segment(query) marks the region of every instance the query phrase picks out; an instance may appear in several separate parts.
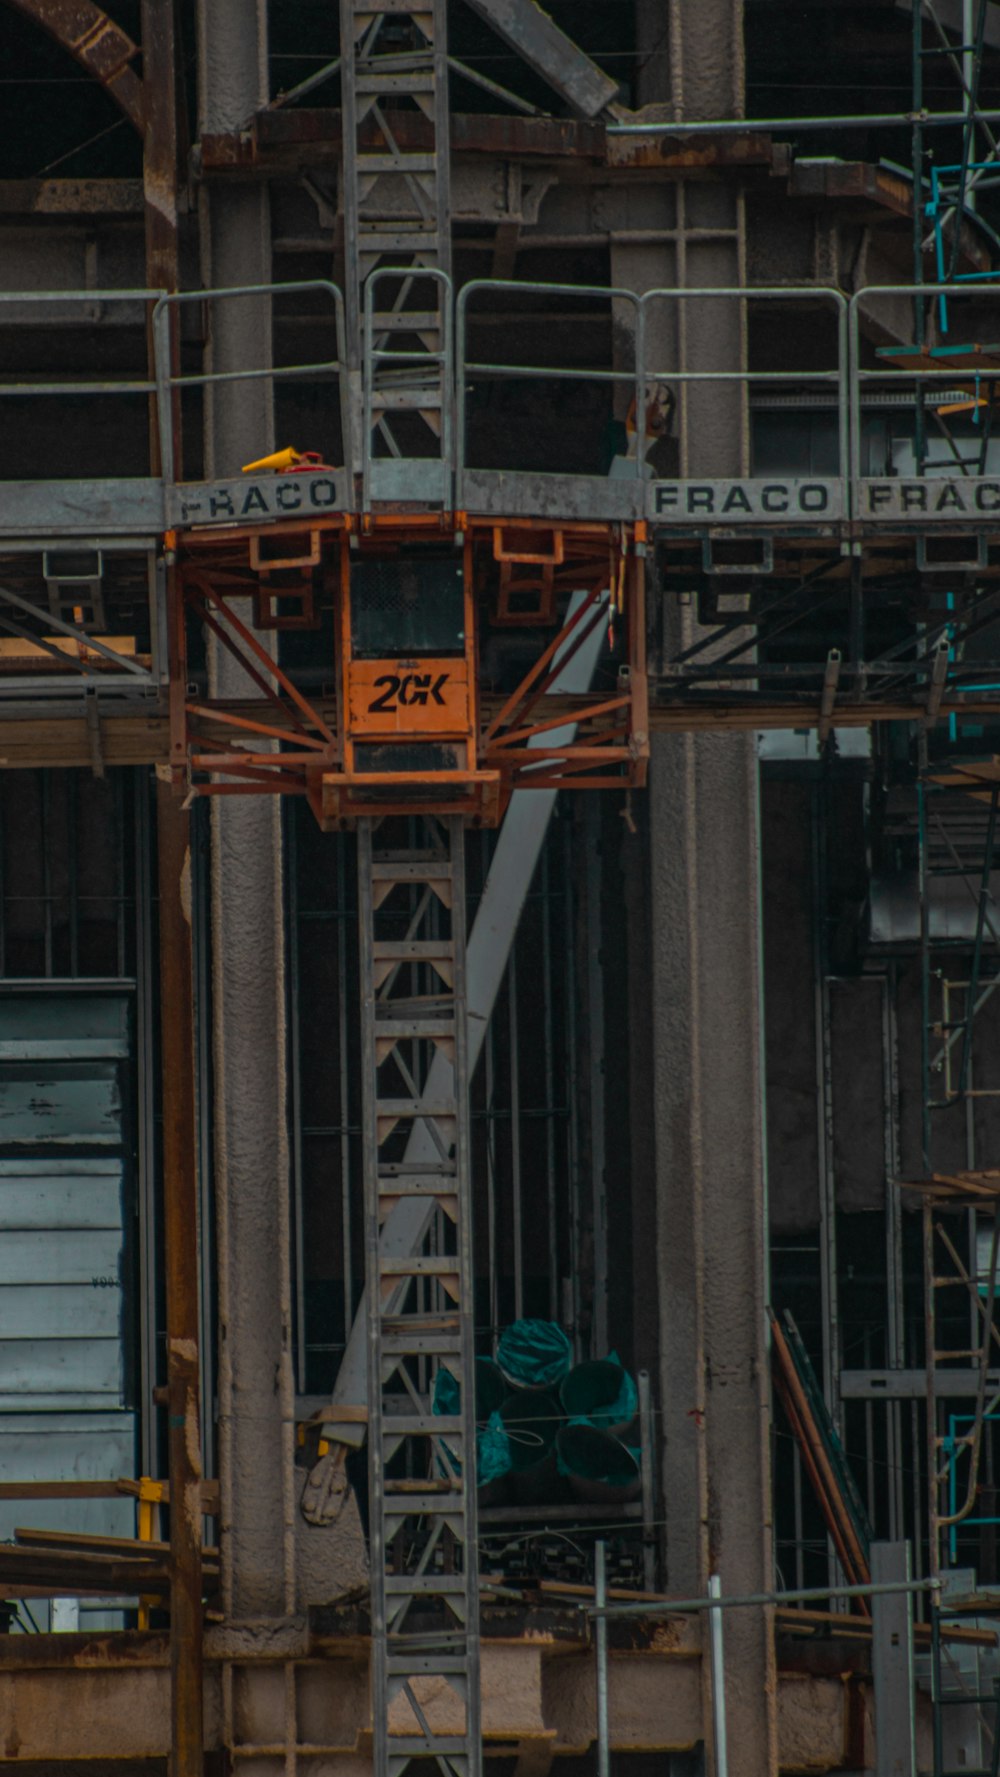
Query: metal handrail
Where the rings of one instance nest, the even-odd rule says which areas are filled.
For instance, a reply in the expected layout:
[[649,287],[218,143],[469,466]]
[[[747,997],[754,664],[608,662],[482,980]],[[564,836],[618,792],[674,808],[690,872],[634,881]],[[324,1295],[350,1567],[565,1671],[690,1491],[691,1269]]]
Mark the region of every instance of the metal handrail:
[[[371,444],[376,376],[379,365],[415,371],[425,364],[442,387],[441,462],[455,467],[454,505],[463,509],[468,465],[468,400],[472,377],[531,378],[543,382],[592,382],[632,388],[640,415],[654,387],[674,385],[685,400],[688,386],[703,383],[779,388],[804,383],[829,387],[837,404],[839,471],[850,511],[862,473],[862,403],[873,383],[919,394],[993,377],[972,367],[958,370],[949,354],[937,365],[912,366],[903,358],[873,369],[861,365],[861,314],[883,299],[1000,296],[1000,275],[991,282],[869,285],[847,297],[831,286],[659,287],[642,294],[616,286],[493,279],[474,279],[456,293],[449,276],[436,267],[380,267],[370,274],[365,289],[365,342],[361,415],[351,409],[345,299],[340,287],[327,279],[315,279],[171,293],[146,289],[0,292],[0,319],[15,306],[80,308],[114,304],[152,306],[154,349],[153,375],[0,383],[0,397],[156,396],[163,482],[175,481],[182,466],[175,462],[170,409],[173,391],[236,382],[327,376],[337,378],[346,463],[362,463],[368,500],[372,471]],[[712,303],[807,304],[833,309],[836,316],[835,362],[818,369],[671,369],[652,364],[653,319],[664,306]],[[172,320],[181,305],[291,296],[318,291],[333,302],[337,354],[314,362],[216,371],[182,371],[177,362],[177,330]],[[628,310],[634,335],[634,360],[627,369],[484,361],[468,355],[473,306],[489,292],[526,302],[525,314],[537,314],[537,299],[556,298],[601,302],[610,314]],[[440,291],[441,345],[436,352],[399,351],[374,337],[377,294],[387,281],[433,279]],[[355,441],[351,431],[362,416],[365,437]],[[637,480],[645,473],[640,447],[634,466]]]
[[[108,378],[51,382],[0,382],[0,396],[43,397],[151,395],[157,392],[157,382],[145,376],[113,379]],[[164,293],[160,290],[144,289],[97,289],[81,291],[0,292],[0,308],[24,304],[64,305],[83,304],[91,306],[108,303],[150,304],[158,302]]]
[[[333,373],[337,378],[341,401],[342,435],[346,463],[351,462],[349,404],[345,399],[347,353],[344,297],[338,286],[326,278],[159,294],[153,313],[153,328],[159,434],[163,480],[168,483],[177,480],[170,396],[171,390],[238,382],[282,379]],[[246,298],[264,298],[322,290],[333,299],[338,356],[309,363],[263,367],[219,372],[182,372],[173,367],[173,341],[170,322],[171,310],[180,305]]]
[[654,371],[644,368],[644,382],[674,384],[725,382],[764,384],[833,382],[837,389],[839,479],[847,483],[850,477],[849,428],[850,391],[847,360],[848,303],[843,293],[832,287],[811,285],[802,287],[779,286],[658,288],[645,292],[641,299],[643,310],[660,300],[712,299],[725,298],[747,301],[793,301],[832,304],[837,316],[837,365],[827,369],[765,370],[744,368],[722,371]]
[[[839,480],[848,483],[850,464],[850,392],[847,355],[848,303],[842,292],[827,286],[792,286],[659,288],[640,294],[615,287],[481,279],[465,285],[459,294],[457,306],[457,506],[463,505],[463,479],[466,469],[466,411],[469,376],[477,374],[506,378],[532,376],[547,380],[621,383],[634,383],[637,413],[641,415],[651,386],[710,383],[777,384],[812,382],[832,383],[836,389],[838,420]],[[831,368],[812,370],[751,370],[745,367],[729,370],[653,370],[648,362],[649,313],[657,303],[718,300],[818,302],[833,305],[837,318],[836,362]],[[522,294],[578,296],[631,304],[635,311],[635,345],[633,369],[621,370],[496,363],[467,359],[468,309],[472,299],[486,289]],[[643,476],[642,451],[636,451],[636,478]]]
[[[900,381],[915,384],[915,394],[921,386],[942,383],[947,386],[970,380],[1000,380],[1000,370],[992,379],[973,369],[959,369],[943,360],[941,370],[899,363],[895,368],[867,369],[860,365],[860,310],[863,303],[871,303],[881,297],[900,296],[912,299],[945,295],[960,300],[1000,294],[1000,275],[992,285],[976,281],[974,285],[947,283],[869,285],[853,293],[848,303],[848,367],[851,425],[851,456],[854,479],[861,479],[861,422],[863,389],[873,382]],[[920,349],[916,341],[912,350]]]
[[[365,282],[364,293],[361,467],[363,480],[363,502],[366,510],[370,508],[372,471],[372,442],[376,369],[378,363],[434,367],[441,387],[441,443],[440,460],[445,466],[451,461],[454,442],[454,386],[455,364],[454,331],[454,288],[451,276],[440,268],[428,266],[386,266],[373,269]],[[440,303],[442,345],[440,351],[400,352],[375,344],[375,294],[379,284],[391,280],[400,283],[433,281],[441,288]]]
[[[456,386],[456,508],[463,509],[466,465],[468,373],[511,378],[533,376],[548,380],[624,383],[634,384],[637,414],[642,413],[644,400],[643,355],[643,319],[642,300],[637,293],[619,287],[478,279],[465,284],[459,293],[456,307],[457,363]],[[634,367],[629,371],[574,369],[566,367],[499,365],[466,360],[466,343],[469,304],[476,295],[487,289],[523,294],[562,295],[597,298],[603,301],[631,303],[636,312]],[[636,478],[642,477],[642,463],[637,453]]]

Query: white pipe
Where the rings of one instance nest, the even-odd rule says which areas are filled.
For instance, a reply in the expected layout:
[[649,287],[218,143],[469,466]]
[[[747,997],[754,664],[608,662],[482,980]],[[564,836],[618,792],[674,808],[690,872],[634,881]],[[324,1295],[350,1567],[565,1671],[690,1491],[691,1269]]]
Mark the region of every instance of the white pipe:
[[709,1609],[711,1661],[711,1684],[714,1746],[714,1777],[728,1777],[728,1756],[723,1635],[723,1617],[721,1605],[721,1580],[718,1574],[709,1576],[708,1589],[709,1599],[716,1601]]

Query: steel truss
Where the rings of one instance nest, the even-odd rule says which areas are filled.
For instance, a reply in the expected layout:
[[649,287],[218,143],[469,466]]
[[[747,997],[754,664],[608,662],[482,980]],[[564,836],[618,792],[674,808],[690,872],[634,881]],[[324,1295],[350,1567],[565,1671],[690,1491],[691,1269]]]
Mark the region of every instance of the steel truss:
[[[341,0],[344,252],[347,267],[347,330],[350,351],[361,351],[364,362],[363,418],[358,411],[360,357],[355,365],[353,437],[361,439],[361,469],[368,489],[380,458],[388,458],[402,474],[400,497],[444,501],[448,432],[447,386],[450,380],[451,222],[446,0],[429,0],[421,7],[373,5],[362,0]],[[407,126],[415,119],[430,127],[430,138],[413,147]]]
[[[435,1762],[445,1777],[476,1777],[481,1770],[476,1438],[466,989],[464,828],[460,817],[425,821],[415,844],[408,823],[360,821],[358,835],[362,1074],[372,1577],[372,1698],[376,1770],[395,1777],[411,1765]],[[419,1250],[406,1257],[388,1256],[381,1247],[382,1224],[397,1205],[433,1206],[434,1214]],[[450,1062],[452,1088],[437,1099],[424,1093],[431,1064],[438,1052]],[[421,1166],[405,1162],[407,1140],[418,1127],[429,1136],[436,1158]],[[387,1391],[410,1397],[403,1414],[387,1412]],[[442,1377],[457,1383],[458,1400],[438,1394]]]

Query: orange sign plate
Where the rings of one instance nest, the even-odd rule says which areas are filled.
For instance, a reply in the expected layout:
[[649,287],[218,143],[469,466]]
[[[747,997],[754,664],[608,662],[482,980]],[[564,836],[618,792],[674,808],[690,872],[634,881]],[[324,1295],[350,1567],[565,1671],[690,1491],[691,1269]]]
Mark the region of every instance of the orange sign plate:
[[466,659],[462,657],[426,657],[351,661],[348,670],[348,699],[351,736],[464,735],[472,728],[471,698]]

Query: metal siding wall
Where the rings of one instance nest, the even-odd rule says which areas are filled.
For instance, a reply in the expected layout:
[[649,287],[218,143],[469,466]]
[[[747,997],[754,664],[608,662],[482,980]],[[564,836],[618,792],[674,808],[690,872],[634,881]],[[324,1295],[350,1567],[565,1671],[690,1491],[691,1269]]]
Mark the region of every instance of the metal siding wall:
[[[135,1416],[126,1405],[127,1278],[126,1125],[122,1079],[131,1055],[128,994],[45,990],[0,992],[0,1480],[101,1480],[135,1473]],[[120,1501],[0,1502],[0,1538],[10,1538],[18,1524],[118,1535],[134,1534],[134,1505]]]

